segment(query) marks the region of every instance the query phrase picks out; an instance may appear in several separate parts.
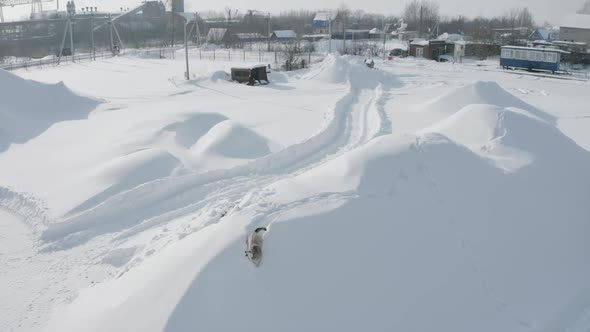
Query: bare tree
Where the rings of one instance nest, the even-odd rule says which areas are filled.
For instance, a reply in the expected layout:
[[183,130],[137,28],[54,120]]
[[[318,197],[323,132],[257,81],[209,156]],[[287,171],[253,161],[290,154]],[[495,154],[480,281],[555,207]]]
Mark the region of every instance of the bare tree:
[[418,30],[421,35],[431,30],[439,22],[439,6],[435,1],[423,0],[413,0],[407,4],[405,8],[402,16],[407,24],[409,30]]
[[578,14],[583,14],[590,15],[590,0],[586,0],[580,9],[580,10],[577,11]]
[[303,61],[302,54],[302,50],[301,45],[299,41],[292,41],[294,42],[285,43],[281,44],[280,49],[281,47],[281,57],[285,62],[285,70],[289,71],[295,69],[299,68]]
[[525,27],[529,29],[533,29],[535,24],[534,25],[534,20],[532,15],[528,8],[529,7],[523,7],[519,12],[517,17],[518,23],[520,27]]

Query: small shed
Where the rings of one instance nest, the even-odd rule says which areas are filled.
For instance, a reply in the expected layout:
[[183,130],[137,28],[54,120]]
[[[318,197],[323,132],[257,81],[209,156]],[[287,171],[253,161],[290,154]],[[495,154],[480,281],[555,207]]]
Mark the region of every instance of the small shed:
[[276,30],[274,31],[273,31],[270,37],[272,41],[291,41],[296,39],[297,37],[296,33],[292,30]]
[[431,54],[429,46],[429,41],[427,40],[419,39],[415,39],[411,41],[410,46],[410,53],[409,51],[410,56],[412,56],[420,58],[430,58]]
[[250,67],[237,67],[231,68],[231,79],[240,83],[246,83],[249,85],[253,85],[257,82],[260,84],[268,84],[269,80],[267,75],[266,66],[261,64]]
[[448,54],[447,45],[447,44],[446,40],[440,40],[436,39],[438,40],[430,40],[429,43],[429,48],[430,56],[425,56],[425,57],[433,60],[440,61],[440,56],[443,55]]

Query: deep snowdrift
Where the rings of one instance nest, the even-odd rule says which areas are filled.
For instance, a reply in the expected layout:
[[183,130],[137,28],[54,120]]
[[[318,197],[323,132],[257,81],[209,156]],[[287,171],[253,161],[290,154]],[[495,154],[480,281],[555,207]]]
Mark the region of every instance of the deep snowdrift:
[[246,128],[231,120],[226,120],[215,125],[202,137],[198,140],[194,149],[202,153],[230,158],[247,159],[254,159],[269,154],[270,150],[268,141],[253,131]]
[[466,106],[473,104],[484,104],[495,105],[501,107],[515,107],[525,110],[550,123],[555,124],[555,117],[543,112],[528,104],[506,91],[495,82],[483,81],[478,81],[451,91],[441,96],[423,104],[422,107],[427,110],[434,110],[442,112],[453,113],[461,109]]
[[95,108],[98,103],[96,100],[76,95],[62,83],[54,84],[46,84],[23,79],[11,73],[0,69],[0,100],[3,100],[0,104],[0,153],[6,150],[13,143],[24,143],[40,134],[56,122],[70,120],[82,119],[87,117],[88,113]]
[[[122,277],[82,292],[77,300],[53,318],[49,331],[195,331],[233,331],[247,329],[259,331],[437,331],[555,331],[583,325],[590,305],[590,264],[588,241],[590,213],[588,208],[590,155],[554,127],[551,118],[490,83],[476,83],[438,99],[443,109],[452,110],[441,121],[413,134],[377,136],[361,146],[294,174],[280,177],[263,188],[252,187],[222,218],[167,248]],[[263,264],[257,269],[243,257],[244,237],[257,226],[267,226]],[[322,70],[309,72],[306,78],[351,84],[350,74],[358,64],[344,65],[339,57]]]
[[[59,124],[33,139],[0,155],[0,226],[9,240],[0,242],[0,304],[0,330],[83,331],[368,331],[587,331],[590,314],[589,180],[590,155],[555,127],[555,118],[542,112],[550,102],[516,97],[504,73],[470,72],[463,66],[402,59],[368,68],[357,58],[328,56],[323,64],[291,74],[273,73],[273,84],[254,88],[225,81],[230,63],[194,61],[194,80],[184,81],[180,78],[183,61],[115,58],[83,66],[60,67],[59,77],[80,77],[80,71],[99,80],[118,75],[102,94],[110,102],[87,119]],[[257,269],[244,257],[245,237],[258,226],[267,227],[262,265]],[[554,104],[568,96],[563,91],[585,91],[565,84]],[[58,205],[70,213],[53,218],[50,212]],[[34,196],[49,192],[47,206]],[[503,82],[472,82],[482,77]],[[534,81],[527,88],[554,83]],[[270,146],[279,140],[283,150]],[[524,80],[512,80],[519,88]]]
[[349,84],[355,88],[374,88],[381,84],[390,87],[390,86],[399,84],[399,79],[390,73],[380,70],[374,69],[370,69],[359,59],[355,57],[328,55],[320,64],[312,68],[307,72],[301,76],[301,79],[321,82],[333,84]]
[[199,113],[190,116],[181,121],[175,122],[163,128],[164,131],[174,132],[176,142],[186,148],[190,148],[192,146],[215,125],[223,121],[227,120],[227,117],[217,113]]
[[502,108],[494,105],[478,104],[473,104],[466,106],[442,121],[420,131],[420,133],[440,133],[477,153],[494,161],[500,168],[511,171],[530,164],[534,159],[538,159],[539,164],[550,164],[557,158],[563,158],[561,155],[569,153],[572,148],[578,148],[573,142],[552,125],[538,118],[530,112],[516,108]]

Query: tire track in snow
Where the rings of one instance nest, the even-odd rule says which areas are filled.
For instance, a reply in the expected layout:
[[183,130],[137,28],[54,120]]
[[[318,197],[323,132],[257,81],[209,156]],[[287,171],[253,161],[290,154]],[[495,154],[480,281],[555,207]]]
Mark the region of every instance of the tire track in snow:
[[[252,161],[246,164],[225,170],[216,170],[200,174],[165,178],[146,183],[111,197],[92,208],[59,223],[53,224],[43,233],[42,240],[51,243],[48,250],[65,249],[75,246],[101,234],[126,230],[119,238],[128,237],[155,226],[195,211],[221,198],[238,201],[247,193],[262,187],[286,176],[294,176],[315,167],[340,154],[362,145],[377,136],[391,132],[391,124],[383,108],[392,95],[388,92],[394,85],[384,86],[383,82],[372,87],[359,85],[349,77],[347,82],[348,90],[335,104],[330,113],[330,121],[318,134],[300,143],[292,145],[276,153]],[[369,125],[367,119],[370,114],[377,119],[375,124]]]
[[35,197],[31,194],[18,192],[6,187],[0,186],[0,208],[10,212],[18,216],[35,232],[40,232],[47,224],[50,219],[47,213],[48,210],[43,201]]

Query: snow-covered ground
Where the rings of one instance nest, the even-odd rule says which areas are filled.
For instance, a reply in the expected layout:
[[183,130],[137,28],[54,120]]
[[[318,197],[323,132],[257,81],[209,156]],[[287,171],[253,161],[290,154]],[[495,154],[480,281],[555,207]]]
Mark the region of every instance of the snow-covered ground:
[[[588,331],[590,327],[590,123],[590,83],[498,71],[494,66],[442,63],[409,58],[377,63],[374,71],[355,58],[331,56],[309,69],[290,73],[272,72],[270,85],[253,87],[229,82],[227,73],[234,62],[191,60],[191,81],[182,80],[184,61],[130,56],[12,73],[0,72],[0,331],[394,331]],[[246,235],[259,226],[266,227],[263,262],[258,269],[244,257]]]

